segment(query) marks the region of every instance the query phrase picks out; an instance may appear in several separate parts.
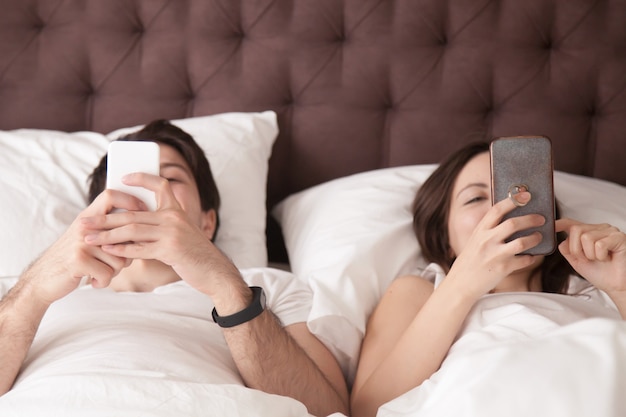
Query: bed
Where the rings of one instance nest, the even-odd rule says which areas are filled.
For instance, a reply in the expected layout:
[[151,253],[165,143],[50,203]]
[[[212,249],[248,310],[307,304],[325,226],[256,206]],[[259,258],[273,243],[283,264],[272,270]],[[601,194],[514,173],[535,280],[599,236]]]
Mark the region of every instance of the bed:
[[[223,197],[221,247],[240,268],[286,269],[309,284],[315,293],[309,326],[336,354],[348,381],[352,381],[367,317],[389,282],[398,275],[425,267],[410,229],[410,204],[413,194],[443,156],[471,141],[507,135],[547,135],[553,143],[556,193],[565,215],[591,222],[610,222],[626,231],[626,2],[619,0],[453,0],[317,0],[0,0],[0,184],[1,202],[0,289],[5,293],[29,261],[51,243],[85,205],[85,179],[113,137],[157,118],[170,119],[194,135],[207,153]],[[514,371],[484,372],[485,378],[514,382],[534,377],[566,345],[573,364],[551,386],[567,382],[569,389],[553,390],[563,406],[549,415],[577,415],[583,409],[599,415],[625,415],[626,405],[620,393],[626,388],[626,327],[617,320],[595,318],[596,322],[573,320],[568,324],[590,330],[578,333],[565,328],[548,351],[541,343],[529,348],[543,353]],[[199,415],[200,406],[216,407],[216,415],[307,415],[306,409],[292,401],[235,386],[190,387],[169,380],[157,389],[205,398],[196,410],[144,409],[141,415]],[[461,395],[466,385],[447,386],[434,380],[429,390],[432,401],[457,393],[457,406],[467,405],[468,415],[495,416],[499,404],[488,401],[492,382],[470,399]],[[380,415],[462,415],[458,409],[436,409],[419,390],[408,393],[382,409]],[[120,378],[109,402],[84,415],[124,414],[115,399],[132,397],[140,405],[147,391]],[[55,408],[54,393],[27,392],[31,415]],[[536,400],[531,408],[518,407],[519,415],[544,414],[551,401]],[[573,383],[584,368],[604,384]],[[6,405],[1,415],[26,415]],[[98,379],[81,381],[86,390],[96,386]],[[580,408],[581,395],[596,408]],[[501,359],[519,353],[512,350],[500,352]],[[581,366],[582,357],[599,366]],[[510,405],[505,389],[498,398]]]

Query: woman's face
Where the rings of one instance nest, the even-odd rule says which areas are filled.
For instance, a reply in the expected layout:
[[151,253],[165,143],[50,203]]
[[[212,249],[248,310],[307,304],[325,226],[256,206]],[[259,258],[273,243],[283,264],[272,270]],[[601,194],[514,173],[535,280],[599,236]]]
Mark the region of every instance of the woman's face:
[[454,184],[451,197],[448,224],[449,243],[454,257],[460,254],[477,225],[491,207],[490,162],[489,152],[483,152],[471,159],[460,172]]

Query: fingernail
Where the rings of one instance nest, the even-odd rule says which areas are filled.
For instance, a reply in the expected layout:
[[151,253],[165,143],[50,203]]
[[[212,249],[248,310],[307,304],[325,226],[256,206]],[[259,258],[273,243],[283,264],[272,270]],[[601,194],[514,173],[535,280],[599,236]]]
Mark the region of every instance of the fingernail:
[[524,192],[519,193],[515,195],[514,194],[514,198],[520,203],[526,204],[527,203],[531,200],[531,193],[526,191]]
[[89,234],[84,237],[84,240],[87,242],[92,242],[96,240],[98,236],[97,234]]

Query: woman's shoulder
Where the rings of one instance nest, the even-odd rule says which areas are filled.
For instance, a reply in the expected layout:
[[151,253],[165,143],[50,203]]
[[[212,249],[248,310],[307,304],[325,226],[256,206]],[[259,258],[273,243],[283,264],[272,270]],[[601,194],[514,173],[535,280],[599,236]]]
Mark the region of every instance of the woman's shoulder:
[[399,276],[391,283],[396,285],[399,287],[405,287],[429,288],[433,289],[438,286],[441,281],[445,278],[445,273],[442,267],[434,263],[430,263],[425,267],[419,268],[411,273]]
[[439,267],[432,265],[397,277],[390,283],[378,304],[370,321],[375,325],[380,319],[385,327],[387,320],[390,316],[400,322],[404,321],[409,322],[421,308],[434,291],[438,273],[443,274],[443,270]]
[[369,319],[366,333],[369,333],[369,339],[380,337],[384,339],[388,338],[391,333],[395,339],[407,327],[434,291],[434,284],[420,275],[401,275],[392,281],[379,302]]
[[399,276],[392,281],[388,289],[395,289],[393,290],[404,289],[434,289],[434,284],[430,279],[426,278],[421,275],[413,274],[408,274]]
[[400,275],[392,281],[384,294],[383,298],[388,304],[390,303],[397,306],[406,304],[410,304],[414,305],[417,300],[424,300],[430,296],[434,290],[434,283],[421,275],[413,274]]

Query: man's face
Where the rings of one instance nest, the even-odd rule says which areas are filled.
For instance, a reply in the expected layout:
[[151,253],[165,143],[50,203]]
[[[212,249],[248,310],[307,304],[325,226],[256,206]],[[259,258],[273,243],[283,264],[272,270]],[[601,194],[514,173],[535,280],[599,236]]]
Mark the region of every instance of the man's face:
[[205,231],[207,226],[209,238],[214,234],[215,224],[214,216],[202,211],[198,188],[191,170],[182,156],[173,148],[167,145],[159,144],[160,150],[160,176],[167,179],[176,199],[190,219],[197,225]]

